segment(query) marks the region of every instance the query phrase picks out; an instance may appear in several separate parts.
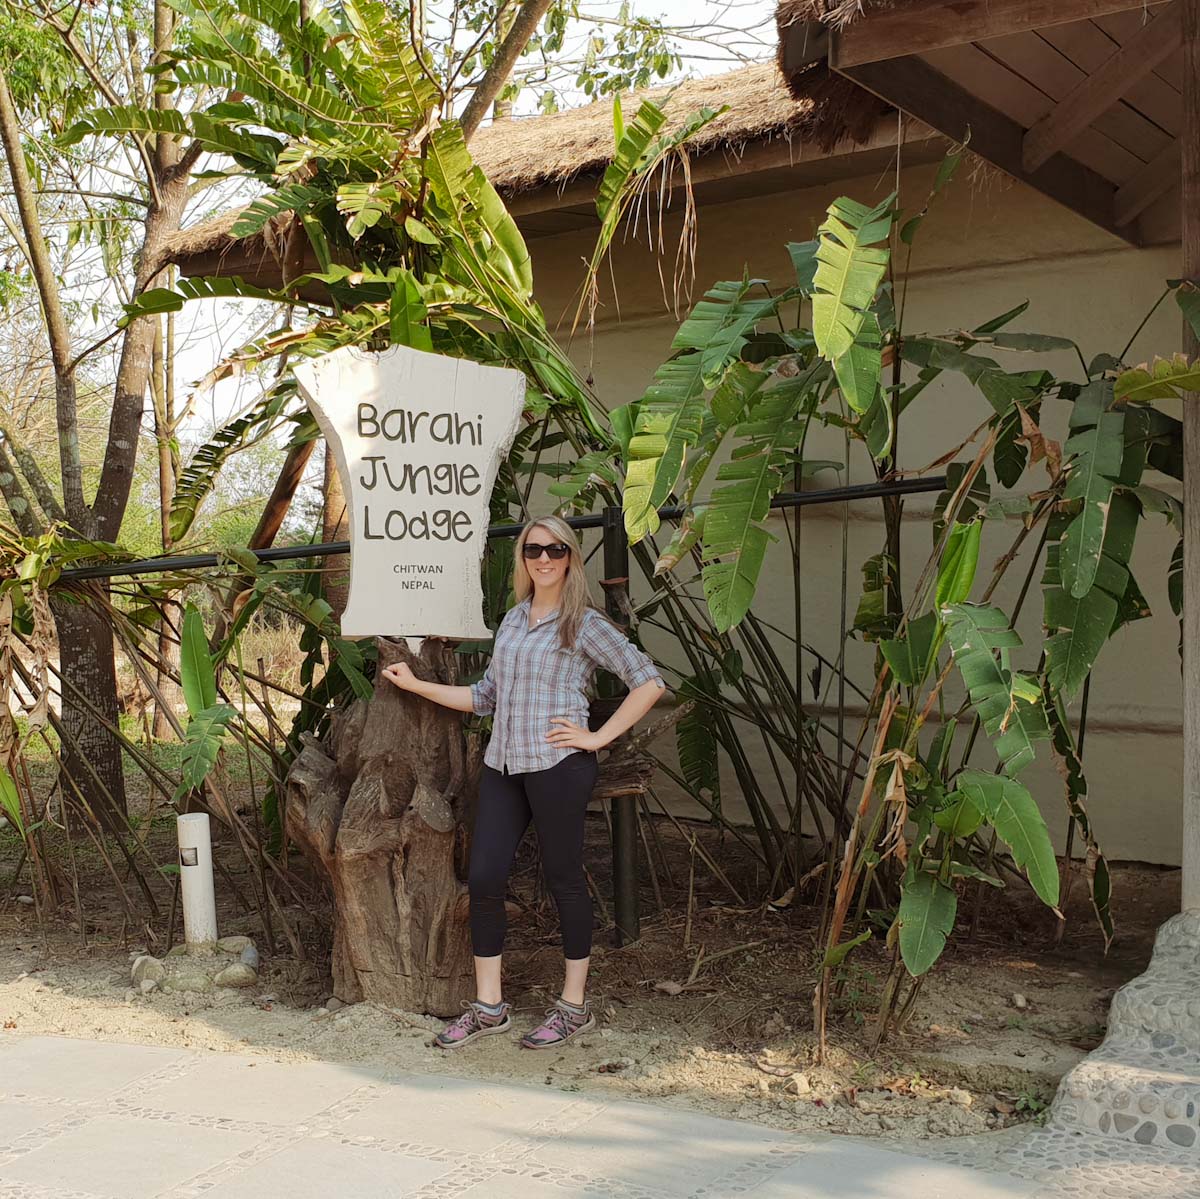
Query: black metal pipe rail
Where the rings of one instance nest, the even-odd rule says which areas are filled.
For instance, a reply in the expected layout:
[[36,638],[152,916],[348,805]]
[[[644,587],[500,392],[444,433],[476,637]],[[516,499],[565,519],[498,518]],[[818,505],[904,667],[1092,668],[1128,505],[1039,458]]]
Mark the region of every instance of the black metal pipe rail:
[[[872,498],[939,492],[945,489],[946,476],[934,476],[929,478],[904,479],[801,492],[780,493],[770,503],[771,509],[788,509],[816,505],[849,502]],[[100,564],[64,569],[59,577],[65,582],[211,568],[222,564],[222,555],[210,554],[171,555],[122,563]],[[252,551],[260,563],[292,560],[349,553],[352,545],[347,541],[270,548]],[[601,528],[605,519],[603,513],[567,518],[567,523],[575,530]],[[522,523],[490,526],[487,538],[516,537],[523,527]],[[675,505],[659,508],[659,517],[665,520],[678,519],[686,513],[686,506]]]

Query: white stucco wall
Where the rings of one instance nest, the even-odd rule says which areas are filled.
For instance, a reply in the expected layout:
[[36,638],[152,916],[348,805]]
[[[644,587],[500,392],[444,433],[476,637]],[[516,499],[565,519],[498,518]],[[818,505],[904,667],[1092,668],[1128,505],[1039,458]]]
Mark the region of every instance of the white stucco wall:
[[[1057,334],[1077,340],[1087,360],[1100,351],[1119,353],[1180,263],[1177,244],[1145,250],[1128,247],[1039,195],[991,173],[973,178],[965,172],[935,205],[917,240],[904,323],[906,331],[936,333],[975,325],[1028,299],[1031,307],[1009,329]],[[1177,623],[1166,600],[1166,571],[1176,535],[1158,517],[1141,528],[1134,572],[1156,616],[1120,632],[1102,656],[1092,684],[1085,761],[1095,830],[1109,858],[1178,864],[1180,839],[1181,705]],[[740,277],[744,268],[782,288],[792,279],[785,242],[812,238],[829,201],[840,193],[873,202],[897,180],[866,178],[701,208],[696,296],[714,280]],[[678,321],[664,308],[657,265],[643,243],[616,247],[611,281],[604,279],[597,323],[591,335],[575,335],[571,353],[592,374],[600,397],[613,407],[638,396],[667,352]],[[919,398],[902,420],[901,466],[922,468],[964,438],[991,412],[983,398],[958,377],[945,376]],[[841,530],[838,509],[807,508],[803,517],[805,636],[831,658],[837,652]],[[591,234],[568,234],[531,242],[540,299],[552,323],[564,311],[568,330]],[[850,614],[857,604],[861,561],[882,548],[883,529],[877,500],[855,504],[850,521]],[[765,566],[757,608],[769,620],[791,628],[791,584],[786,542],[782,537]],[[1061,851],[1067,827],[1062,785],[1046,748],[1024,779],[1039,798]],[[1175,351],[1180,345],[1179,311],[1171,301],[1162,305],[1129,351],[1132,362]],[[903,569],[910,587],[932,547],[928,515],[934,496],[908,501]],[[902,202],[910,212],[922,206],[934,168],[916,167],[900,174]],[[999,355],[1016,369],[1039,366],[1080,377],[1073,355]],[[1018,626],[1028,646],[1040,641],[1040,569]],[[1017,530],[989,525],[981,558],[981,579]],[[994,601],[1010,611],[1030,560],[1016,561]],[[810,436],[809,457],[840,458],[841,434],[831,430]],[[855,642],[847,653],[856,679],[869,689],[872,649]],[[1048,404],[1045,427],[1062,438],[1065,413]],[[748,737],[746,746],[765,780],[773,778],[764,754]],[[853,457],[851,482],[871,478],[864,451]],[[995,760],[982,738],[975,760],[989,767]],[[647,645],[677,658],[649,632]],[[812,485],[833,486],[838,477],[828,472]],[[666,241],[672,246],[677,228],[667,222]],[[1036,648],[1020,664],[1036,667]]]

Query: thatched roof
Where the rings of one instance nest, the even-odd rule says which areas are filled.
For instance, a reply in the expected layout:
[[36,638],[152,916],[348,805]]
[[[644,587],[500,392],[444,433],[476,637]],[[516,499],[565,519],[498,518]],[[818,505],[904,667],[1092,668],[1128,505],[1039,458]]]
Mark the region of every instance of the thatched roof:
[[[693,158],[718,154],[736,154],[745,146],[777,140],[814,142],[827,151],[840,142],[863,143],[871,136],[886,106],[848,81],[830,74],[821,63],[793,75],[785,82],[776,63],[763,63],[665,88],[636,93],[622,101],[627,120],[645,96],[665,102],[669,129],[704,107],[729,107],[688,142]],[[479,129],[470,146],[475,158],[501,194],[510,197],[545,188],[559,188],[576,177],[601,174],[613,152],[612,101],[607,100],[555,114],[514,118]],[[227,252],[232,246],[229,230],[238,213],[233,210],[186,229],[167,240],[160,266]],[[266,233],[241,241],[238,254],[279,259],[280,247],[272,244],[269,227]]]
[[869,8],[882,8],[891,7],[904,0],[779,0],[776,17],[777,23],[781,28],[800,22],[819,22],[836,27],[850,22]]
[[[665,101],[669,129],[701,108],[729,108],[688,142],[692,156],[720,150],[737,150],[749,143],[779,138],[816,140],[826,150],[846,137],[863,141],[874,128],[877,105],[865,121],[861,106],[845,106],[845,94],[825,79],[812,78],[798,96],[790,95],[775,63],[762,63],[664,88],[636,93],[622,102],[627,119],[643,98]],[[581,174],[600,171],[610,162],[613,150],[612,103],[607,100],[555,114],[508,120],[480,130],[471,144],[476,159],[500,192],[511,195],[552,184],[561,184]]]

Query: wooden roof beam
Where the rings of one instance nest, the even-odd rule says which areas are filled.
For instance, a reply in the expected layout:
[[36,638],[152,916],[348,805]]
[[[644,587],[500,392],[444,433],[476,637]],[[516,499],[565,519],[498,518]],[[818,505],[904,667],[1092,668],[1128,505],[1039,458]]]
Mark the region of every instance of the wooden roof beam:
[[1136,173],[1136,175],[1117,190],[1114,201],[1114,220],[1118,226],[1127,226],[1157,199],[1179,183],[1182,158],[1182,143],[1177,139]]
[[893,8],[870,10],[836,32],[837,61],[829,60],[836,70],[918,54],[946,47],[1148,7],[1143,0],[911,0]]
[[[933,69],[920,58],[911,57],[838,68],[855,82],[958,142],[969,141],[971,150],[1002,170],[1125,241],[1140,245],[1136,230],[1115,220],[1113,184],[1096,172],[1061,153],[1035,171],[1026,170],[1021,159],[1025,127]],[[833,37],[831,61],[841,61],[837,54],[840,33]]]
[[1125,44],[1117,48],[1109,58],[1081,82],[1024,136],[1023,164],[1026,171],[1035,171],[1112,106],[1140,79],[1151,72],[1179,47],[1182,34],[1180,6],[1173,2],[1154,19],[1145,25]]

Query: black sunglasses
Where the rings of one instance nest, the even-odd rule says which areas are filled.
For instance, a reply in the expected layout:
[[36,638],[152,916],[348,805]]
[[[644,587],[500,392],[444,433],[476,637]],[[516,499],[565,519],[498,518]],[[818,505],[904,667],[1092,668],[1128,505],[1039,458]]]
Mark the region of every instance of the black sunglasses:
[[527,560],[533,561],[539,559],[544,551],[551,560],[557,561],[563,559],[569,552],[569,546],[563,543],[555,543],[546,545],[530,542],[526,542],[522,548],[523,557]]

